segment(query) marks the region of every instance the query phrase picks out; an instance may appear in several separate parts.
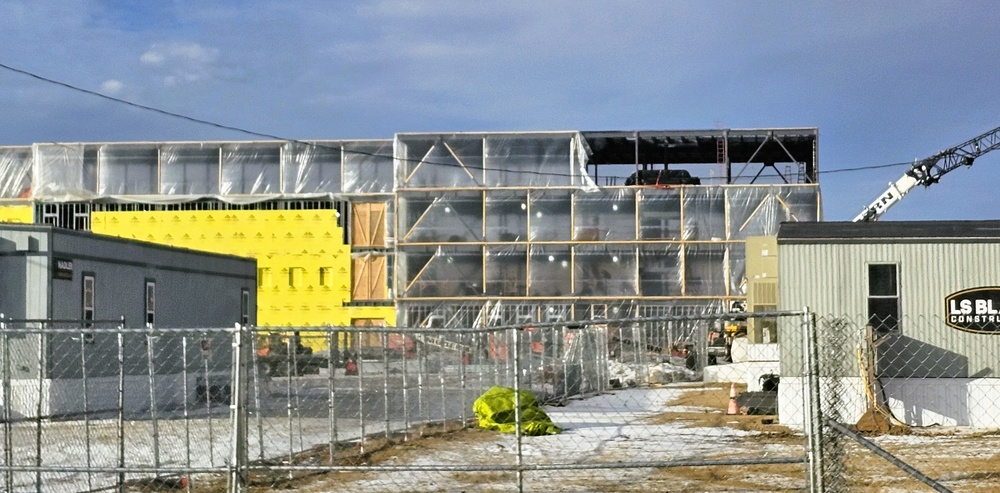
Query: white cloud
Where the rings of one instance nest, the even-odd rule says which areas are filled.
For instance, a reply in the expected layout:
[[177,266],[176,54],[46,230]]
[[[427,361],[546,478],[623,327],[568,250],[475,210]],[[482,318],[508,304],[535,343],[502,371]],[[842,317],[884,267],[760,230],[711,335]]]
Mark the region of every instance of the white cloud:
[[157,52],[152,50],[145,53],[140,57],[140,61],[145,64],[154,65],[161,65],[165,58],[162,53]]
[[196,43],[186,42],[155,43],[147,51],[140,56],[140,62],[156,71],[161,76],[163,84],[170,86],[185,82],[193,82],[208,78],[212,72],[219,57],[219,50]]
[[207,48],[197,43],[158,43],[151,46],[152,47],[139,58],[144,64],[160,65],[166,62],[176,63],[181,62],[201,64],[210,63],[214,61],[218,58],[218,50]]
[[123,89],[124,85],[120,80],[111,79],[106,81],[101,84],[101,92],[108,94],[117,94]]

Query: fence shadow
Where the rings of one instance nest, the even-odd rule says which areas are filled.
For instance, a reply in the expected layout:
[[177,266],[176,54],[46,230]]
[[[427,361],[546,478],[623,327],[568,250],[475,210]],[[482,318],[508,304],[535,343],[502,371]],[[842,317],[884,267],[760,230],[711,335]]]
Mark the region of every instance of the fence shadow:
[[899,418],[905,422],[923,426],[936,424],[966,426],[970,424],[970,415],[968,399],[969,361],[967,356],[907,336],[899,335],[887,339],[877,350],[877,365],[876,374],[882,383],[883,397],[895,414],[901,412]]

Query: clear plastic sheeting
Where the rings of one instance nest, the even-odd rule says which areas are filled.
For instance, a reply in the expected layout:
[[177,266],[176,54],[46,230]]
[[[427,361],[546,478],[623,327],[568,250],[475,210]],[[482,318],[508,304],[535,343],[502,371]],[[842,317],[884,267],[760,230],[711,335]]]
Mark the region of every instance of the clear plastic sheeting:
[[483,262],[482,246],[441,246],[439,247],[405,247],[401,249],[405,254],[401,256],[404,294],[409,297],[453,297],[482,296]]
[[575,287],[574,294],[581,296],[632,296],[637,294],[636,281],[636,252],[635,247],[626,245],[577,245],[574,249]]
[[727,250],[729,273],[729,292],[730,296],[746,296],[746,244],[742,242],[738,243],[727,243]]
[[749,236],[771,236],[777,234],[778,225],[782,222],[818,221],[818,191],[816,187],[758,186],[748,186],[746,187],[731,187],[726,190],[729,213],[729,239],[744,239]]
[[528,213],[529,241],[563,241],[571,239],[572,227],[572,192],[565,190],[551,190],[549,191],[534,191],[529,196]]
[[404,243],[426,243],[431,242],[450,243],[473,242],[482,241],[482,195],[478,192],[461,192],[440,196],[400,196],[399,201],[399,220],[404,232],[399,240]]
[[485,240],[489,242],[522,242],[527,240],[528,206],[527,193],[523,191],[503,191],[486,191],[486,231]]
[[586,172],[588,149],[577,132],[553,133],[491,134],[401,134],[397,136],[396,159],[396,179],[400,189],[415,188],[581,187],[588,190],[597,190],[596,186]]
[[101,145],[98,152],[99,172],[98,195],[153,195],[159,193],[158,184],[158,147],[150,145]]
[[527,247],[516,245],[486,247],[486,295],[491,296],[527,296]]
[[159,190],[161,194],[172,195],[213,195],[219,193],[219,169],[221,146],[217,144],[191,143],[193,144],[173,144],[165,145],[160,148],[161,174]]
[[[680,297],[684,296],[711,297],[744,296],[745,257],[742,243],[667,243],[636,246],[619,244],[566,246],[562,245],[507,245],[485,246],[485,263],[474,268],[468,264],[473,257],[483,260],[478,251],[474,255],[469,253],[471,246],[407,247],[402,249],[401,263],[407,273],[404,297],[438,297],[443,292],[453,292],[454,288],[444,289],[442,285],[476,283],[476,292],[499,297],[517,296],[550,297],[582,296],[587,297]],[[461,269],[468,277],[456,278],[448,266]],[[480,290],[478,281],[485,268],[485,289]],[[448,252],[458,252],[447,256],[444,263],[437,257]],[[466,289],[455,296],[470,296]]]
[[726,244],[714,244],[697,243],[684,245],[684,296],[726,296],[726,280],[728,272],[726,258]]
[[639,240],[681,240],[682,226],[681,215],[682,193],[680,188],[653,188],[642,190],[639,194]]
[[485,250],[486,296],[631,298],[636,296],[651,297],[733,298],[745,296],[745,234],[775,228],[782,220],[812,220],[818,213],[818,186],[753,186],[648,188],[642,189],[616,187],[594,192],[567,189],[527,190],[455,190],[448,193],[407,191],[397,193],[400,210],[399,230],[404,236],[402,244],[449,245],[459,243],[481,243]]
[[0,195],[5,198],[20,197],[30,186],[32,198],[47,201],[110,200],[143,203],[173,203],[209,198],[230,202],[254,202],[278,198],[312,198],[342,194],[388,194],[393,192],[393,167],[392,140],[377,141],[291,142],[171,143],[35,144],[26,157],[22,148],[0,148],[0,156],[11,156],[0,164]]
[[400,137],[398,150],[399,154],[397,179],[401,188],[467,188],[482,187],[483,179],[483,137],[471,135],[438,135],[436,136],[412,136]]
[[222,181],[220,185],[220,193],[224,195],[273,194],[280,193],[282,143],[245,143],[243,144],[225,144],[222,149]]
[[287,143],[282,168],[283,177],[282,184],[283,188],[282,192],[286,194],[337,193],[341,192],[341,178],[342,156],[340,144],[335,142],[318,142],[309,144],[301,143]]
[[639,264],[638,271],[640,295],[645,296],[681,296],[683,291],[683,271],[681,265],[681,244],[656,244],[654,245],[640,245],[639,250]]
[[683,240],[720,241],[726,239],[726,198],[725,189],[721,187],[689,187],[684,189],[683,196]]
[[361,141],[343,142],[343,192],[353,194],[390,193],[394,192],[394,177],[393,140],[375,140],[373,141]]
[[0,149],[0,199],[25,199],[30,198],[31,194],[32,163],[31,148],[27,147],[9,147]]
[[530,248],[529,259],[530,278],[529,283],[529,296],[546,296],[559,297],[572,295],[572,262],[571,247],[559,245],[535,245]]
[[574,240],[581,241],[634,240],[636,236],[635,227],[635,194],[633,190],[625,188],[603,190],[596,192],[579,192],[575,193],[574,216]]
[[47,201],[72,200],[89,200],[97,194],[97,147],[80,144],[36,144],[32,146],[33,160],[33,198]]
[[575,151],[579,146],[579,135],[574,133],[545,135],[493,135],[486,137],[485,147],[486,179],[487,187],[551,187],[558,186],[593,185],[585,173],[580,173],[580,168],[586,162],[580,160]]

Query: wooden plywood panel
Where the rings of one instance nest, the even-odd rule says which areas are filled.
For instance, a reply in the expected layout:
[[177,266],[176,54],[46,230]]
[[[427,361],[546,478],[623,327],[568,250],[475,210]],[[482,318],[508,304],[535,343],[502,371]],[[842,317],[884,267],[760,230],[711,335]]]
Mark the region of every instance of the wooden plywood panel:
[[367,296],[370,292],[368,269],[369,271],[370,263],[366,257],[362,257],[353,259],[353,273],[352,292],[351,296],[352,300],[364,300],[371,299]]
[[385,247],[385,203],[359,203],[353,205],[352,212],[352,240],[354,246],[365,247]]
[[386,256],[367,255],[366,256],[353,259],[354,267],[354,274],[352,286],[352,300],[382,300],[387,299],[386,272]]

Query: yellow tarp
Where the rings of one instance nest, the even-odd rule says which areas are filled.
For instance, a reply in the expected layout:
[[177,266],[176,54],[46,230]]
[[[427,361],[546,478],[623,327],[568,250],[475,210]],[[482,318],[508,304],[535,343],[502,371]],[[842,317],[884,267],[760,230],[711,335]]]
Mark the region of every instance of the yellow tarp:
[[[478,418],[480,427],[492,430],[498,430],[505,433],[515,433],[516,429],[515,412],[515,394],[512,388],[494,386],[481,395],[474,403],[473,409]],[[522,426],[522,434],[534,436],[558,434],[563,430],[555,425],[538,403],[534,395],[529,391],[521,390],[520,395],[520,411]]]

